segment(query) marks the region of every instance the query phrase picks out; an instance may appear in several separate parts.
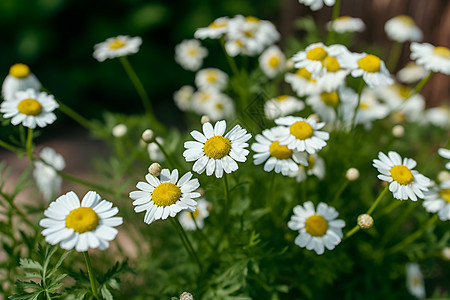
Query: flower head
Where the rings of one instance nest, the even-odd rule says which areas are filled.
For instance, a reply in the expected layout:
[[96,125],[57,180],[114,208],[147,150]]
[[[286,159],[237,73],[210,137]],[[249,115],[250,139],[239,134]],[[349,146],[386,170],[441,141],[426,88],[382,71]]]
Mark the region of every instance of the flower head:
[[384,62],[378,57],[372,54],[360,53],[353,54],[357,60],[358,68],[352,71],[351,74],[354,77],[360,77],[362,76],[364,80],[369,87],[373,87],[391,85],[394,81],[390,76],[389,72],[386,67]]
[[403,160],[399,154],[393,151],[389,151],[388,156],[381,152],[379,152],[378,159],[373,159],[373,166],[376,167],[381,174],[377,176],[379,179],[390,183],[389,189],[393,194],[394,198],[404,200],[411,199],[412,201],[416,201],[417,197],[424,198],[423,191],[428,191],[427,187],[431,184],[429,179],[413,169],[416,165],[415,159],[405,158]]
[[314,205],[310,200],[302,205],[295,206],[293,210],[294,214],[288,223],[288,227],[292,230],[300,232],[295,241],[298,246],[309,250],[313,250],[320,255],[324,253],[324,249],[333,250],[340,242],[343,236],[342,229],[346,225],[343,220],[336,219],[339,214],[334,208],[322,202],[318,204],[317,209],[314,208]]
[[365,26],[364,22],[360,19],[347,16],[341,16],[332,21],[328,22],[327,25],[329,30],[332,30],[340,34],[348,32],[359,32],[364,31],[365,27]]
[[31,88],[37,92],[41,89],[41,84],[34,74],[30,72],[30,68],[26,65],[21,63],[18,63],[11,66],[9,72],[2,85],[2,97],[7,101],[15,98],[16,92],[20,91],[24,91]]
[[440,72],[447,75],[450,75],[450,49],[443,47],[436,47],[428,43],[419,43],[413,42],[410,47],[411,51],[411,59],[415,60],[417,64],[423,66],[426,70],[436,72]]
[[195,77],[195,83],[199,89],[214,89],[220,91],[227,87],[228,81],[228,75],[224,72],[216,68],[206,68],[198,71]]
[[307,70],[305,67],[299,69],[294,73],[285,73],[285,81],[291,85],[291,87],[296,93],[300,97],[308,95],[312,95],[320,92],[322,87],[318,85],[317,80],[312,77],[312,73]]
[[[450,149],[443,148],[439,148],[441,149],[438,149],[438,154],[442,157],[448,159],[450,159]],[[445,167],[448,169],[450,169],[450,162],[448,162]]]
[[398,80],[403,83],[408,84],[412,84],[417,82],[421,80],[427,76],[428,72],[423,66],[417,65],[417,64],[413,62],[409,62],[405,67],[398,71],[397,76]]
[[305,105],[304,102],[295,97],[287,95],[281,95],[264,102],[264,112],[266,117],[271,120],[298,112],[304,109]]
[[259,64],[261,69],[268,78],[274,78],[278,74],[282,72],[285,68],[286,60],[285,56],[278,46],[274,45],[268,48],[263,52],[259,58]]
[[129,55],[137,53],[141,44],[142,44],[142,39],[139,37],[132,37],[125,35],[121,35],[109,38],[105,41],[94,46],[94,50],[93,57],[100,62],[102,62],[109,58],[110,59]]
[[418,41],[422,40],[423,35],[421,30],[417,26],[412,18],[406,15],[400,15],[391,19],[386,22],[384,28],[389,38],[393,40],[401,43],[411,41]]
[[[194,212],[184,211],[179,214],[178,218],[181,224],[185,230],[196,230],[196,222],[199,229],[204,228],[204,221],[209,215],[209,209],[210,203],[203,198],[199,198],[197,201],[197,207]],[[195,218],[195,223],[194,221]]]
[[199,41],[194,39],[189,40],[185,40],[183,41],[175,47],[175,61],[182,66],[185,70],[195,71],[199,69],[203,63],[203,59],[208,55],[208,51],[206,48],[202,47]]
[[332,6],[335,4],[335,0],[299,0],[299,3],[303,4],[309,7],[310,7],[310,9],[314,11],[319,10],[323,7],[324,4],[328,6]]
[[37,185],[43,196],[45,200],[49,200],[53,197],[60,192],[62,181],[62,179],[55,170],[62,171],[65,167],[65,162],[64,158],[53,149],[49,147],[45,147],[40,151],[39,155],[42,160],[43,161],[37,160],[34,162],[34,166],[33,177],[35,178]]
[[409,292],[416,297],[420,299],[421,299],[425,298],[426,294],[423,276],[422,272],[421,272],[419,264],[415,263],[408,263],[406,266],[406,285]]
[[199,192],[194,192],[200,185],[197,179],[192,179],[192,173],[188,172],[179,178],[177,168],[171,172],[167,169],[163,169],[160,174],[159,178],[150,174],[145,175],[146,182],[140,182],[135,186],[140,190],[130,192],[129,197],[134,200],[133,204],[137,213],[145,211],[144,222],[149,224],[156,220],[163,219],[167,219],[167,217],[175,217],[181,210],[195,211],[197,203],[194,199],[201,196]]
[[53,245],[60,243],[60,247],[67,250],[75,248],[77,252],[83,252],[88,250],[88,248],[104,250],[109,247],[109,241],[113,240],[119,231],[113,227],[121,225],[123,221],[121,217],[112,217],[119,212],[118,207],[112,207],[113,203],[101,199],[100,195],[93,191],[89,191],[83,198],[81,202],[76,194],[71,191],[54,200],[43,214],[48,218],[41,219],[39,225],[45,228],[42,232],[47,242]]
[[175,92],[173,96],[175,103],[179,109],[183,111],[187,111],[191,109],[191,104],[192,96],[194,92],[194,87],[193,87],[189,85],[185,85]]
[[[295,172],[291,172],[288,177],[295,177],[297,182],[301,182],[307,179],[307,177],[313,175],[317,177],[318,179],[322,180],[325,175],[325,164],[324,159],[320,157],[316,154],[309,154],[305,152],[300,152],[297,156],[304,156],[304,158],[307,162],[306,164],[302,163],[299,164],[299,169]],[[301,162],[303,160],[297,159]]]
[[213,173],[218,178],[223,177],[223,172],[228,173],[235,172],[238,168],[236,161],[241,162],[245,162],[249,151],[245,149],[248,145],[247,141],[251,138],[251,134],[247,133],[241,126],[237,125],[224,135],[226,128],[226,121],[222,120],[215,123],[214,127],[210,122],[203,124],[203,133],[196,130],[192,131],[191,135],[196,141],[188,141],[184,143],[186,150],[182,153],[187,162],[194,161],[193,171],[202,174],[206,169],[206,175],[210,177]]
[[425,193],[423,205],[428,212],[437,213],[441,221],[445,221],[450,220],[450,180],[447,180],[436,186],[430,189],[431,190]]
[[217,39],[223,36],[228,30],[228,26],[229,18],[227,17],[220,17],[212,22],[209,26],[200,28],[198,28],[194,34],[194,37],[198,39],[207,39],[205,38]]

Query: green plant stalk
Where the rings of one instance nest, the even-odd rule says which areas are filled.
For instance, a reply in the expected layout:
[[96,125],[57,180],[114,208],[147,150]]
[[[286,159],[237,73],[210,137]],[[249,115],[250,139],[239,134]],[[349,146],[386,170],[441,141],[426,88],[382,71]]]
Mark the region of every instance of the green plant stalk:
[[340,197],[345,189],[348,185],[349,184],[349,180],[346,180],[340,187],[336,194],[331,203],[336,203],[336,202]]
[[[338,16],[339,18],[340,12],[340,0],[336,0],[335,4],[333,8],[331,23],[335,21]],[[331,43],[334,37],[335,33],[335,31],[331,29],[330,30],[328,34],[327,40],[327,44]]]
[[86,250],[83,254],[85,259],[89,277],[91,287],[92,291],[94,297],[99,300],[101,299],[98,294],[94,275],[91,263],[88,252]]
[[229,208],[231,204],[230,202],[229,191],[228,182],[226,174],[224,172],[223,177],[224,194],[225,204],[224,202],[223,218],[224,224],[226,224],[228,219]]
[[203,240],[207,243],[211,250],[215,252],[215,250],[212,244],[209,240],[203,233],[200,227],[199,227],[193,212],[190,212],[191,217],[194,223],[196,228],[196,232],[198,232],[202,240]]
[[240,76],[235,60],[231,57],[230,57],[226,51],[225,45],[225,41],[223,37],[221,37],[220,42],[224,53],[230,67],[234,75],[235,76],[239,78]]
[[196,253],[196,252],[192,246],[183,227],[182,226],[179,222],[178,218],[169,218],[174,226],[175,226],[186,249],[194,259],[198,265],[201,272],[203,268],[201,263]]
[[92,130],[92,126],[89,120],[88,120],[78,113],[60,101],[56,99],[59,105],[59,109],[65,114],[86,129],[90,131]]
[[175,164],[172,160],[171,156],[168,153],[160,143],[159,143],[155,138],[153,142],[158,146],[158,147],[161,151],[165,157],[168,164],[171,169],[174,169],[176,165]]
[[392,72],[396,69],[395,68],[397,65],[400,58],[403,46],[403,43],[402,43],[395,41],[394,42],[391,47],[387,62],[387,67],[390,72]]
[[16,153],[19,154],[23,152],[23,149],[13,146],[1,140],[0,141],[0,147],[2,147],[6,149]]
[[418,238],[424,233],[426,229],[438,220],[438,215],[436,214],[431,218],[422,226],[416,231],[415,232],[411,234],[402,241],[393,247],[388,251],[388,254],[393,254],[401,250],[413,242]]
[[363,88],[365,84],[363,77],[361,77],[360,86],[359,84],[358,93],[358,99],[357,104],[354,110],[354,112],[351,123],[351,129],[353,129],[356,127],[355,120],[356,122],[356,117],[360,104],[361,100],[361,96]]
[[33,153],[32,155],[33,147],[32,141],[33,139],[33,129],[29,127],[27,132],[28,132],[27,136],[26,145],[27,154],[30,161],[31,162],[35,161],[34,160]]
[[10,207],[12,211],[15,211],[19,217],[21,217],[24,222],[29,226],[32,228],[36,227],[35,226],[32,222],[28,220],[28,219],[25,215],[19,208],[15,206],[13,202],[13,198],[6,194],[1,191],[0,190],[0,195],[4,198]]

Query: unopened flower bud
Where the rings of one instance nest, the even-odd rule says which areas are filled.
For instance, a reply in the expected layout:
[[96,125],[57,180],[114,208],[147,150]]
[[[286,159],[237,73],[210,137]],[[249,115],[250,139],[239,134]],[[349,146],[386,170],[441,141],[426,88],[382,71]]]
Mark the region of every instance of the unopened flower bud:
[[146,129],[142,134],[142,140],[146,143],[150,143],[154,141],[155,137],[154,132],[150,129]]
[[187,292],[183,292],[180,296],[180,300],[192,300],[194,299],[191,293]]
[[363,229],[368,229],[372,227],[374,222],[373,218],[370,215],[366,214],[362,214],[358,216],[357,221],[358,225]]
[[444,170],[440,172],[439,171],[437,178],[439,182],[443,182],[449,180],[450,180],[450,173],[448,171]]
[[358,169],[354,168],[349,168],[346,173],[345,176],[349,181],[356,181],[359,177],[360,175]]
[[156,163],[152,163],[148,169],[149,173],[154,176],[159,176],[161,173],[162,169],[160,165],[161,164]]
[[403,137],[404,135],[405,130],[403,126],[401,125],[395,125],[392,129],[392,133],[394,137],[399,138]]
[[201,124],[204,124],[210,122],[210,118],[206,115],[203,115],[201,118]]
[[127,126],[124,124],[118,124],[112,128],[112,135],[117,138],[123,137],[127,132]]
[[316,121],[316,122],[320,122],[320,119],[318,115],[316,114],[312,114],[307,118],[310,118]]

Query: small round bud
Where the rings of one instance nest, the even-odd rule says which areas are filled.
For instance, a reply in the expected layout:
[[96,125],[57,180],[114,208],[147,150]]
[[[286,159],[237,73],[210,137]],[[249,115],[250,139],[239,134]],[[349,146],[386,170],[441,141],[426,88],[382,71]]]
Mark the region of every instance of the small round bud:
[[405,130],[403,126],[401,125],[395,125],[392,129],[392,133],[394,137],[399,138],[403,137],[404,135]]
[[307,118],[310,118],[316,121],[316,122],[320,122],[320,119],[318,115],[316,114],[312,114]]
[[449,180],[450,180],[450,173],[448,171],[444,170],[440,172],[439,171],[437,178],[439,182],[443,182]]
[[286,62],[285,66],[288,71],[293,69],[294,68],[295,62],[291,59],[287,59]]
[[210,118],[206,115],[203,115],[201,118],[201,123],[202,125],[206,123],[210,122]]
[[160,165],[161,164],[156,163],[152,163],[148,169],[149,173],[154,176],[159,176],[161,173],[162,169]]
[[362,214],[358,216],[357,221],[358,225],[363,229],[368,229],[372,227],[374,222],[373,218],[370,215],[366,214]]
[[146,143],[150,143],[154,141],[155,137],[154,132],[150,129],[146,129],[142,134],[142,140]]
[[127,126],[124,124],[118,124],[112,128],[112,135],[117,138],[123,137],[127,132]]
[[192,300],[194,299],[192,294],[188,292],[183,292],[180,296],[180,300]]
[[346,173],[345,176],[349,181],[356,181],[359,177],[360,175],[358,169],[354,168],[349,168]]

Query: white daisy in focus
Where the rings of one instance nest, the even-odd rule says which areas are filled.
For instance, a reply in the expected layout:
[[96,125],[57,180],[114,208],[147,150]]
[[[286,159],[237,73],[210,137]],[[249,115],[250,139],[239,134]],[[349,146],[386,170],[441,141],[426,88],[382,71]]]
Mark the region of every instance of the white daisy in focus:
[[34,167],[33,176],[36,181],[38,187],[43,196],[44,199],[49,201],[51,198],[60,193],[62,181],[62,179],[55,170],[62,171],[65,167],[65,162],[64,158],[53,149],[49,147],[45,147],[40,151],[39,155],[41,159],[34,161]]
[[318,84],[316,79],[312,78],[312,73],[305,68],[301,68],[294,73],[285,73],[285,81],[290,84],[293,91],[300,97],[315,94],[321,92],[321,88]]
[[209,117],[211,121],[216,121],[224,119],[229,119],[235,115],[235,108],[233,100],[225,94],[221,93],[217,93],[204,106],[204,110],[203,113]]
[[[165,161],[165,157],[163,153],[159,147],[155,142],[150,142],[152,143],[148,143],[147,148],[147,152],[149,156],[150,161],[158,162],[162,162]],[[164,145],[164,139],[158,136],[155,139],[159,144]]]
[[289,177],[295,177],[297,182],[301,182],[307,179],[308,176],[315,176],[322,181],[325,175],[325,164],[324,159],[316,154],[308,154],[304,152],[301,154],[307,159],[307,164],[300,164],[298,170],[289,174]]
[[224,72],[219,69],[215,68],[207,68],[201,70],[196,73],[195,80],[196,85],[200,89],[214,89],[220,91],[226,87],[228,83],[228,75]]
[[299,233],[295,240],[295,244],[302,248],[306,248],[308,250],[314,250],[319,255],[323,254],[325,249],[332,250],[340,243],[343,237],[342,228],[345,227],[345,222],[337,218],[339,214],[336,209],[322,202],[319,203],[316,210],[311,200],[301,205],[295,206],[293,210],[294,213],[288,223],[288,227],[292,230],[298,231]]
[[11,66],[8,74],[3,82],[2,87],[2,97],[7,101],[13,99],[17,91],[24,91],[28,89],[33,89],[37,92],[39,92],[41,88],[41,84],[35,75],[31,73],[30,69],[26,64],[18,63]]
[[192,71],[196,71],[200,68],[203,63],[203,59],[208,55],[208,51],[206,48],[202,47],[199,41],[194,39],[189,40],[185,40],[183,41],[175,47],[175,61],[183,67],[184,69]]
[[249,151],[245,149],[248,145],[247,141],[251,138],[251,134],[247,133],[241,126],[237,125],[224,135],[226,128],[226,121],[222,120],[215,123],[214,128],[210,122],[203,124],[203,133],[196,130],[192,131],[191,135],[196,141],[188,141],[183,144],[186,149],[183,154],[187,162],[195,161],[193,167],[193,171],[202,174],[206,169],[206,175],[210,176],[214,174],[218,178],[223,177],[223,172],[228,173],[235,172],[238,168],[236,161],[241,162],[245,162]]
[[264,102],[264,112],[266,117],[271,120],[298,112],[304,109],[305,105],[303,101],[300,100],[295,97],[287,95],[281,95]]
[[47,243],[54,245],[59,243],[61,248],[66,250],[70,250],[74,248],[78,252],[85,252],[90,248],[104,250],[109,247],[109,242],[115,238],[118,232],[114,227],[122,224],[124,220],[120,217],[112,217],[119,212],[118,207],[113,207],[113,203],[102,199],[95,191],[89,191],[83,198],[81,202],[75,193],[72,191],[61,196],[51,203],[44,213],[47,218],[41,219],[39,225],[45,228],[42,233]]
[[275,124],[283,126],[280,130],[280,145],[287,145],[289,149],[296,150],[301,152],[305,151],[312,154],[326,146],[326,142],[329,138],[329,132],[318,131],[325,126],[325,122],[318,122],[309,116],[307,119],[299,117],[288,116],[275,119]]
[[[442,157],[446,159],[450,159],[450,149],[441,148],[439,149],[438,150],[438,154]],[[450,169],[450,162],[449,162],[444,166],[448,169]]]
[[277,45],[272,45],[263,52],[259,58],[259,63],[260,67],[264,73],[268,78],[273,78],[277,75],[281,73],[285,68],[286,63],[286,59],[284,54]]
[[365,30],[365,25],[364,23],[360,18],[356,18],[348,16],[341,16],[332,21],[328,22],[327,25],[328,30],[333,31],[334,31],[340,34],[350,32],[361,32]]
[[318,43],[310,44],[305,50],[297,52],[292,58],[295,63],[294,67],[299,68],[306,68],[306,70],[314,75],[318,75],[322,69],[324,60],[328,57],[329,53],[328,54],[329,48],[322,43]]
[[297,172],[299,163],[307,165],[306,157],[299,152],[291,150],[285,145],[280,145],[279,141],[277,137],[280,129],[278,126],[273,128],[264,130],[262,133],[255,136],[256,141],[251,145],[251,149],[257,153],[253,155],[254,163],[255,165],[259,165],[265,162],[264,167],[264,171],[269,172],[273,170],[277,173],[280,173],[286,177],[290,172]]
[[436,72],[440,72],[447,75],[450,75],[450,50],[445,47],[436,47],[428,43],[419,43],[413,42],[410,46],[411,53],[410,55],[411,59],[415,60],[417,64],[423,66],[426,70]]
[[33,129],[37,126],[42,128],[53,123],[56,119],[56,115],[52,112],[59,107],[53,96],[43,92],[38,92],[31,88],[25,91],[18,91],[11,100],[5,101],[1,104],[0,112],[4,113],[3,118],[11,118],[11,124],[16,125],[21,123],[26,127]]
[[412,84],[416,83],[424,78],[428,75],[428,71],[422,66],[418,65],[417,64],[413,62],[409,62],[406,66],[397,72],[397,77],[400,82],[407,84]]
[[425,110],[424,113],[425,118],[424,119],[424,123],[427,124],[431,124],[435,126],[439,127],[443,129],[449,129],[450,127],[450,107],[442,105],[443,106],[433,107]]
[[217,39],[223,36],[228,30],[228,26],[229,18],[227,17],[220,17],[212,22],[209,26],[200,28],[197,29],[194,34],[194,37],[198,39],[207,39],[205,38]]
[[192,179],[192,173],[188,172],[179,178],[177,168],[171,172],[167,169],[162,169],[159,179],[151,174],[145,176],[146,182],[140,182],[135,186],[140,190],[130,192],[129,196],[133,201],[134,209],[136,213],[146,211],[144,218],[144,222],[148,224],[160,219],[164,220],[169,217],[175,217],[180,211],[185,210],[191,212],[195,211],[197,203],[194,199],[200,197],[200,193],[194,191],[200,186],[198,179]]
[[328,6],[332,6],[335,5],[335,0],[298,0],[300,4],[303,4],[307,6],[312,10],[315,11],[320,10],[323,6],[324,4]]
[[420,29],[415,23],[413,19],[406,15],[400,15],[390,19],[386,22],[384,27],[385,31],[389,38],[397,42],[402,43],[412,41],[421,41],[423,37],[422,31]]
[[388,156],[381,152],[377,155],[379,159],[373,159],[373,165],[381,174],[377,176],[380,180],[390,183],[389,189],[393,194],[394,198],[404,200],[410,199],[413,201],[417,201],[417,197],[424,198],[423,191],[428,191],[428,187],[430,184],[430,179],[424,176],[417,171],[413,170],[413,169],[417,164],[415,160],[408,158],[404,158],[403,161],[399,154],[393,151],[389,151]]
[[191,102],[192,96],[194,92],[194,88],[193,87],[189,85],[185,85],[175,92],[173,96],[175,103],[180,110],[183,111],[187,111],[191,110]]
[[384,62],[376,56],[371,54],[361,53],[355,53],[354,55],[356,60],[359,68],[352,71],[351,74],[354,77],[360,77],[362,76],[366,84],[370,87],[374,87],[390,85],[394,83],[393,79],[390,76],[390,74],[386,67]]
[[210,203],[203,198],[199,198],[197,201],[197,209],[193,212],[185,211],[181,212],[178,216],[180,223],[184,229],[189,231],[196,230],[196,222],[199,229],[202,229],[204,226],[204,220],[209,216],[209,212],[208,208],[210,207]]
[[104,42],[95,45],[94,50],[93,57],[100,62],[102,62],[109,58],[110,59],[129,55],[137,53],[141,44],[142,44],[142,39],[139,37],[130,37],[126,35],[120,35],[116,37],[109,38]]
[[425,194],[423,203],[422,203],[426,211],[433,213],[438,213],[440,220],[445,221],[450,220],[450,180],[447,180],[436,186],[430,189],[430,191],[423,193]]
[[408,263],[405,268],[406,274],[406,285],[409,292],[414,296],[420,299],[424,299],[426,295],[425,287],[424,282],[423,275],[420,269],[420,266],[416,263]]

